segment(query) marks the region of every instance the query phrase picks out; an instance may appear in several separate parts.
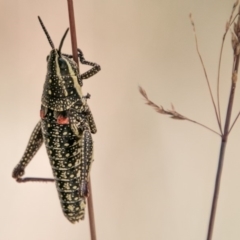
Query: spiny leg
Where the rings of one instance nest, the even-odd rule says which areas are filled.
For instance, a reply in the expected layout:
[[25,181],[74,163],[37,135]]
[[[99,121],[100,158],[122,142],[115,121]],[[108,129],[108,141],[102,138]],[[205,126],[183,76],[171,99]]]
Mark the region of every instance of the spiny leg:
[[[92,68],[86,72],[82,74],[81,75],[81,79],[87,79],[99,72],[101,69],[100,65],[99,65],[96,63],[90,62],[85,60],[84,56],[81,50],[79,48],[78,51],[78,56],[80,60],[81,63],[87,65],[93,66],[93,68]],[[73,58],[73,56],[72,55],[62,54],[63,55],[69,58]]]
[[88,65],[93,66],[93,68],[82,74],[81,75],[81,79],[87,79],[92,76],[99,72],[101,69],[100,65],[99,65],[96,63],[90,62],[85,60],[85,59],[81,50],[79,48],[78,50],[78,55],[81,63],[84,64]]
[[16,179],[17,182],[39,181],[44,182],[53,182],[54,180],[55,179],[35,178],[21,178],[24,174],[25,167],[27,166],[37,152],[41,146],[43,142],[43,137],[41,127],[41,121],[39,121],[36,125],[31,135],[26,149],[20,161],[14,169],[12,175],[12,177]]
[[89,195],[88,184],[90,170],[91,164],[93,160],[93,143],[91,134],[89,130],[90,129],[85,129],[82,134],[80,145],[81,151],[81,163],[80,186],[80,196],[84,196],[86,197]]

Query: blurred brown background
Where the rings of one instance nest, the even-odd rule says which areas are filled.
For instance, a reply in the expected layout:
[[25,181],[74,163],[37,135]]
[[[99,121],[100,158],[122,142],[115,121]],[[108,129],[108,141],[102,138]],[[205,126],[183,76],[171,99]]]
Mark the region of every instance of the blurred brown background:
[[[143,87],[153,101],[169,109],[172,103],[180,113],[207,125],[217,130],[217,125],[200,62],[197,56],[193,34],[188,15],[192,11],[197,30],[200,49],[215,93],[218,60],[221,41],[226,22],[230,14],[233,1],[184,0],[180,1],[156,0],[140,0],[104,1],[74,0],[78,45],[83,51],[86,59],[100,64],[103,70],[92,78],[84,82],[83,92],[92,94],[89,101],[99,132],[94,136],[95,148],[95,160],[91,173],[98,240],[201,240],[206,238],[208,222],[220,144],[220,139],[217,135],[189,122],[172,120],[165,116],[161,116],[145,105],[138,91],[138,84]],[[46,57],[50,51],[50,47],[37,19],[38,14],[42,18],[56,46],[68,25],[67,1],[52,0],[48,1],[24,0],[9,1],[0,0],[1,19],[0,24],[0,67],[1,71],[0,88],[0,114],[1,118],[0,133],[1,159],[0,171],[1,175],[0,188],[0,240],[67,240],[90,240],[87,213],[85,222],[72,225],[63,216],[54,184],[31,183],[19,185],[11,177],[12,170],[22,156],[32,130],[39,118],[40,101],[46,72]],[[240,130],[238,122],[230,137],[227,149],[213,240],[240,239]],[[221,101],[223,120],[225,114],[229,91],[232,59],[232,48],[228,36],[224,53],[221,82]],[[26,170],[26,176],[51,177],[52,172],[43,146]],[[63,45],[64,53],[71,53],[70,34]],[[240,107],[239,89],[238,88],[233,115],[235,117]],[[88,68],[81,67],[82,72]]]

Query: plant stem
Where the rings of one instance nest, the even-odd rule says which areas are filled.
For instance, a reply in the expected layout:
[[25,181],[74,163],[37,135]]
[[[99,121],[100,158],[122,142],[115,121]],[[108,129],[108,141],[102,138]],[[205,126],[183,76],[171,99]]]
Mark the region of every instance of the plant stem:
[[[74,10],[73,1],[71,0],[67,0],[68,4],[69,17],[70,29],[71,38],[72,48],[72,52],[74,61],[77,63],[79,69],[78,55],[77,54],[77,43],[76,30],[75,23]],[[80,68],[79,71],[80,73]]]
[[211,240],[213,231],[214,224],[216,212],[220,186],[224,159],[224,155],[226,147],[229,132],[229,128],[230,124],[232,110],[234,97],[235,93],[236,83],[234,76],[235,73],[236,75],[238,71],[239,59],[239,54],[238,56],[234,56],[233,71],[232,81],[229,99],[226,117],[224,131],[222,137],[220,150],[218,167],[217,172],[215,183],[214,193],[212,203],[212,205],[210,217],[208,229],[207,240]]
[[230,126],[229,135],[231,131],[234,126],[240,115],[240,112],[239,112],[234,121],[231,127]]
[[200,123],[194,120],[192,120],[186,117],[185,120],[186,120],[199,125],[207,129],[220,136],[221,136],[219,133],[212,129],[203,124]]
[[[79,66],[77,51],[77,43],[76,32],[74,16],[74,12],[73,1],[71,0],[67,0],[68,2],[69,19],[70,25],[71,38],[72,46],[73,59],[77,64],[79,68]],[[90,230],[91,240],[96,240],[96,231],[95,226],[94,213],[92,196],[91,187],[91,182],[89,177],[89,184],[88,182],[89,192],[89,196],[87,199],[88,206],[89,220]],[[80,73],[80,68],[79,70],[79,75]]]
[[219,128],[221,135],[223,134],[222,129],[221,121],[220,117],[220,113],[219,113],[216,105],[214,100],[211,88],[207,73],[202,57],[198,46],[198,41],[195,26],[192,16],[192,14],[189,15],[190,19],[193,29],[195,41],[197,53],[199,57],[202,67],[204,72],[205,78],[207,82],[208,87],[211,99],[214,109],[215,113]]
[[214,195],[213,196],[211,212],[209,223],[208,230],[207,240],[211,240],[212,239],[212,235],[213,231],[215,217],[217,205],[217,202],[219,193],[221,177],[223,165],[224,157],[225,150],[227,142],[222,139],[221,144],[219,159],[218,168],[215,183]]
[[94,215],[93,202],[92,198],[93,199],[92,195],[91,182],[89,178],[89,189],[88,206],[89,221],[90,227],[91,239],[94,240],[98,239],[96,237],[96,231],[95,226]]

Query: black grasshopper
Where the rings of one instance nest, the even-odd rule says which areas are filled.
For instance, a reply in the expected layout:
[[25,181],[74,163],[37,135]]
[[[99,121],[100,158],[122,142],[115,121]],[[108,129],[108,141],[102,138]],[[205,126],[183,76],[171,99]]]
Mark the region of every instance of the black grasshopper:
[[[88,185],[90,167],[93,160],[93,143],[91,134],[96,132],[96,126],[91,112],[87,102],[88,95],[84,97],[81,90],[83,84],[82,80],[90,77],[100,71],[100,65],[86,61],[80,49],[78,49],[78,56],[82,64],[86,64],[92,66],[90,70],[80,75],[77,65],[72,59],[72,56],[61,53],[61,49],[65,38],[69,30],[67,29],[57,50],[39,16],[40,23],[45,33],[52,48],[47,59],[47,73],[42,96],[40,115],[41,119],[35,127],[31,135],[29,142],[22,158],[13,171],[12,175],[18,182],[33,181],[55,181],[62,208],[64,214],[70,222],[74,223],[84,218],[85,199],[88,195]],[[25,167],[32,159],[44,141],[53,171],[54,179],[41,179],[34,178],[22,179]]]

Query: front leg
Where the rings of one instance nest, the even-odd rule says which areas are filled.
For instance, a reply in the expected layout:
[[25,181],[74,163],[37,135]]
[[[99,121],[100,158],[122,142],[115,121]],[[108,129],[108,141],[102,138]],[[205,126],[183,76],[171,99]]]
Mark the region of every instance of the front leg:
[[86,72],[82,74],[81,75],[81,79],[87,79],[99,72],[101,69],[100,65],[99,65],[96,63],[90,62],[85,60],[85,59],[81,50],[79,48],[78,51],[78,55],[81,63],[84,64],[89,65],[94,67],[92,68]]
[[[86,72],[82,74],[81,75],[81,79],[87,79],[99,72],[101,69],[100,65],[99,65],[96,63],[90,62],[85,60],[84,56],[81,50],[79,49],[77,49],[78,53],[78,56],[81,63],[87,65],[92,66],[92,68]],[[73,58],[73,56],[72,55],[62,54],[65,56],[69,58]]]
[[24,170],[25,168],[32,159],[41,146],[43,142],[43,137],[41,127],[41,121],[39,121],[35,127],[32,133],[30,138],[26,149],[20,161],[14,169],[12,175],[12,177],[19,181],[24,174]]

